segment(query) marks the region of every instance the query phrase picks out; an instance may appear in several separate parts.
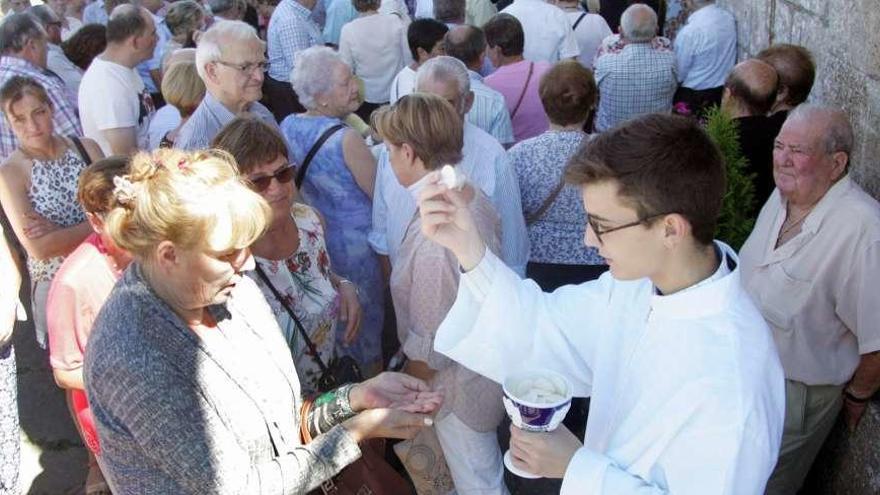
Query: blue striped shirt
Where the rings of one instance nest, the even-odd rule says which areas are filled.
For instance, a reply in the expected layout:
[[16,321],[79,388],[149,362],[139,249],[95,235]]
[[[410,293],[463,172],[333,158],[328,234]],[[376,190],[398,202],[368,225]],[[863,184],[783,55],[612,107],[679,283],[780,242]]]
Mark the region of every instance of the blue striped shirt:
[[467,115],[467,121],[484,130],[494,137],[502,144],[510,144],[515,142],[512,123],[503,95],[485,84],[482,77],[476,72],[468,70],[471,90],[474,94],[474,100],[473,105]]
[[267,31],[268,59],[269,65],[268,76],[277,81],[288,82],[291,72],[295,65],[295,57],[296,53],[312,46],[324,44],[320,29],[310,18],[311,12],[294,0],[282,0],[276,8],[270,19]]
[[[194,150],[208,148],[213,139],[225,125],[237,116],[226,107],[208,91],[203,100],[181,129],[175,143],[175,148],[186,150]],[[278,125],[270,111],[258,102],[252,102],[247,111],[257,117],[278,129]]]
[[[500,258],[520,276],[524,276],[526,265],[529,259],[529,240],[522,211],[520,192],[515,172],[504,149],[493,137],[467,121],[464,126],[464,137],[463,158],[458,166],[465,174],[470,182],[486,194],[499,214],[501,226],[501,249]],[[390,165],[387,150],[383,147],[378,160],[376,183],[373,195],[373,221],[368,240],[372,248],[379,254],[388,255],[393,265],[409,224],[418,207],[411,194],[398,181]]]

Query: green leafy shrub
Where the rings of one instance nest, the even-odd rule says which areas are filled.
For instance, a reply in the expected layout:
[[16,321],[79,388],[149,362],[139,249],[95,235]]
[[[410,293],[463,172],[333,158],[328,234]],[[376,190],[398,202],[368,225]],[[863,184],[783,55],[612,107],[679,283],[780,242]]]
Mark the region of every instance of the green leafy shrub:
[[738,251],[753,229],[754,219],[749,216],[755,201],[754,174],[748,172],[748,160],[742,155],[739,143],[739,131],[737,122],[717,106],[705,111],[705,129],[719,148],[726,168],[727,189],[724,196],[715,236]]

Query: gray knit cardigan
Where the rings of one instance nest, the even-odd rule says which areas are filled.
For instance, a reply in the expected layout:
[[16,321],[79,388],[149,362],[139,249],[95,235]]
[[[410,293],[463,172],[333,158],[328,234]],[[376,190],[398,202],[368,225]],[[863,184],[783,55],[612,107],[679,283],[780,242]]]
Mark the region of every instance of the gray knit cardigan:
[[84,379],[101,445],[101,462],[115,494],[161,495],[178,494],[301,494],[313,489],[360,456],[358,446],[343,427],[335,426],[306,446],[301,445],[299,430],[299,383],[287,346],[263,295],[250,278],[242,277],[227,303],[210,308],[228,345],[208,345],[196,336],[147,285],[137,264],[133,263],[125,272],[97,317],[86,351]]

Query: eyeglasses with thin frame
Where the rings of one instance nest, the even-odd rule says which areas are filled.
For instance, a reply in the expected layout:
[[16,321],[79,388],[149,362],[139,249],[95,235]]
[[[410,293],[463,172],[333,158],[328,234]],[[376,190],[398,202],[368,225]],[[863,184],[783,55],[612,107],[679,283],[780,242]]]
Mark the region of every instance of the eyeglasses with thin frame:
[[251,62],[239,64],[235,64],[228,62],[220,60],[216,60],[215,62],[220,64],[234,69],[246,75],[254,74],[255,69],[259,69],[260,72],[264,72],[268,69],[269,65],[268,61],[256,62]]
[[285,184],[291,181],[297,168],[295,165],[287,164],[270,175],[248,178],[248,181],[253,185],[253,189],[258,192],[264,192],[269,186],[273,178],[281,184]]
[[601,236],[617,231],[643,224],[656,218],[670,214],[669,212],[651,215],[650,215],[629,223],[605,229],[601,229],[594,218],[587,214],[587,223],[593,231],[599,244],[603,246],[604,242]]

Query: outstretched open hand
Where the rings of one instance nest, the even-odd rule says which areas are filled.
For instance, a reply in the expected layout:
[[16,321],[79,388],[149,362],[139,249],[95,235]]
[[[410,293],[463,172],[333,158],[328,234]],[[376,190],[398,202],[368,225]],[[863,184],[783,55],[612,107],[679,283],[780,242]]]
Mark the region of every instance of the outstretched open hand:
[[414,413],[430,414],[436,411],[442,403],[443,398],[440,393],[431,391],[430,387],[423,381],[403,373],[391,372],[384,372],[377,376],[356,385],[351,391],[349,396],[352,409],[356,411],[379,408],[398,409]]

